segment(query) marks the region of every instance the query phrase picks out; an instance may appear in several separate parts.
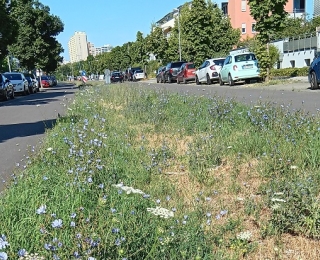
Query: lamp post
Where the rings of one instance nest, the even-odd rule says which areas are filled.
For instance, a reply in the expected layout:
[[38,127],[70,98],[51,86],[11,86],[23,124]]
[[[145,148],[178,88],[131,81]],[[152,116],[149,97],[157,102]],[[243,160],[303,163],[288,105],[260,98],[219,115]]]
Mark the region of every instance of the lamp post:
[[179,61],[181,61],[181,38],[180,33],[181,35],[180,28],[180,10],[178,8],[174,8],[176,9],[173,9],[173,11],[178,13],[178,32],[179,48]]

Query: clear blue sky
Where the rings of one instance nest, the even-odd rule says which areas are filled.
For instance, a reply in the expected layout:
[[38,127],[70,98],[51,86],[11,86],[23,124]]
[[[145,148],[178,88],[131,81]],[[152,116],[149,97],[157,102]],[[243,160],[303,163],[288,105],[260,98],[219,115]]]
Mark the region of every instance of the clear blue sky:
[[150,33],[151,27],[151,23],[159,20],[164,16],[175,8],[189,1],[181,0],[163,0],[159,1],[151,0],[93,0],[89,1],[71,0],[40,0],[41,3],[50,7],[51,14],[59,16],[64,24],[64,32],[60,33],[57,38],[65,50],[63,55],[66,60],[69,60],[68,45],[68,41],[75,31],[82,31],[86,32],[88,41],[93,43],[97,48],[106,44],[114,46],[120,46],[129,41],[135,41],[137,32],[141,31],[145,36]]

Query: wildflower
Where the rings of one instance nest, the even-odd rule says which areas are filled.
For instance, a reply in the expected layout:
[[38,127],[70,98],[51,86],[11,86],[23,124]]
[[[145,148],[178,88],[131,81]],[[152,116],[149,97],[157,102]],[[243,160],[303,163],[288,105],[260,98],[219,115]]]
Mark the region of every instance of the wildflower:
[[92,257],[88,257],[88,259],[86,260],[96,260],[96,258]]
[[220,214],[216,215],[215,219],[216,218],[218,221],[221,217],[221,216]]
[[72,213],[70,216],[71,218],[75,218],[76,217],[76,213]]
[[[123,183],[118,184],[112,185],[113,187],[120,188],[120,190],[124,191],[128,194],[135,193],[141,194],[145,194],[144,192],[138,189],[132,188],[134,187],[124,186]],[[119,194],[121,194],[120,192]]]
[[87,179],[88,183],[92,183],[93,181],[91,177],[90,177]]
[[154,208],[147,208],[147,212],[148,211],[157,216],[159,216],[163,218],[175,217],[174,216],[174,212],[168,210],[164,208],[158,207]]
[[111,209],[111,213],[115,213],[116,211],[116,209],[112,208]]
[[221,212],[220,210],[220,215],[223,216],[227,214],[229,212],[226,210],[222,210]]
[[274,195],[283,195],[285,193],[281,192],[278,192],[274,193]]
[[150,198],[150,195],[148,194],[143,194],[143,198]]
[[43,179],[43,180],[47,181],[45,180],[48,180],[48,177],[44,176]]
[[76,251],[72,254],[77,258],[81,257],[80,256],[80,254]]
[[274,202],[287,202],[285,200],[276,198],[272,198],[271,201]]
[[8,255],[4,252],[0,252],[0,260],[7,260],[8,259]]
[[116,247],[117,246],[120,246],[121,244],[121,242],[119,238],[117,238],[115,242]]
[[104,187],[104,184],[99,184],[98,188],[99,187],[101,189],[105,188]]
[[170,196],[166,196],[166,200],[169,201],[171,199]]
[[18,256],[20,257],[24,257],[27,251],[24,249],[20,249],[18,252]]
[[211,201],[211,198],[210,197],[206,197],[206,201]]
[[183,223],[181,224],[186,225],[187,222],[185,220],[181,222]]
[[62,220],[61,219],[57,219],[53,221],[51,225],[52,225],[53,228],[61,228],[62,226]]
[[158,204],[160,204],[161,200],[159,199],[157,199],[156,202]]
[[119,231],[119,228],[112,228],[112,233],[119,233],[120,229]]
[[250,240],[252,236],[251,232],[249,231],[244,231],[246,232],[242,232],[238,234],[237,235],[237,239],[250,241]]
[[74,221],[71,221],[70,224],[71,227],[75,227],[76,225]]
[[0,250],[3,249],[5,249],[8,245],[9,247],[9,244],[6,240],[6,236],[2,234],[0,237]]
[[54,148],[51,147],[47,148],[47,151],[52,151],[53,149]]
[[211,217],[211,213],[209,212],[207,212],[206,215],[207,217]]
[[297,169],[298,167],[299,166],[292,165],[291,164],[290,169]]
[[46,212],[46,205],[42,205],[38,208],[40,209],[37,209],[36,213],[39,214],[45,214]]

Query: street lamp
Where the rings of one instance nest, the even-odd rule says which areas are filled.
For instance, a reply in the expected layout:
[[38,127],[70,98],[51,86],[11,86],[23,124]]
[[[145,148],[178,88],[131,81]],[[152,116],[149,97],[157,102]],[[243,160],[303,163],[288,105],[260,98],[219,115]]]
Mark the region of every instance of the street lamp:
[[178,32],[179,48],[179,59],[181,62],[181,38],[180,33],[181,35],[180,28],[180,9],[176,8],[174,8],[173,11],[178,13]]

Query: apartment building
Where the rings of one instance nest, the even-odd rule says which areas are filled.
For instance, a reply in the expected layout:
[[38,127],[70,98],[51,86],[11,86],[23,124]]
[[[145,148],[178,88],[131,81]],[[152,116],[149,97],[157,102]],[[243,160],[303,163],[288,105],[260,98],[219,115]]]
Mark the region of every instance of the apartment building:
[[[229,0],[228,2],[224,2],[221,4],[221,8],[224,13],[230,17],[231,24],[233,28],[239,28],[241,32],[241,38],[244,39],[253,37],[256,33],[255,27],[256,23],[250,13],[250,8],[247,0]],[[306,15],[306,0],[288,0],[287,5],[286,3],[285,10],[293,17],[302,17]],[[319,2],[320,0],[314,0]]]
[[312,0],[314,1],[313,5],[314,11],[314,17],[316,17],[320,16],[320,0]]
[[86,60],[88,56],[89,55],[88,50],[87,36],[85,32],[75,32],[75,33],[70,39],[68,43],[68,45],[70,60],[71,63],[83,60]]

